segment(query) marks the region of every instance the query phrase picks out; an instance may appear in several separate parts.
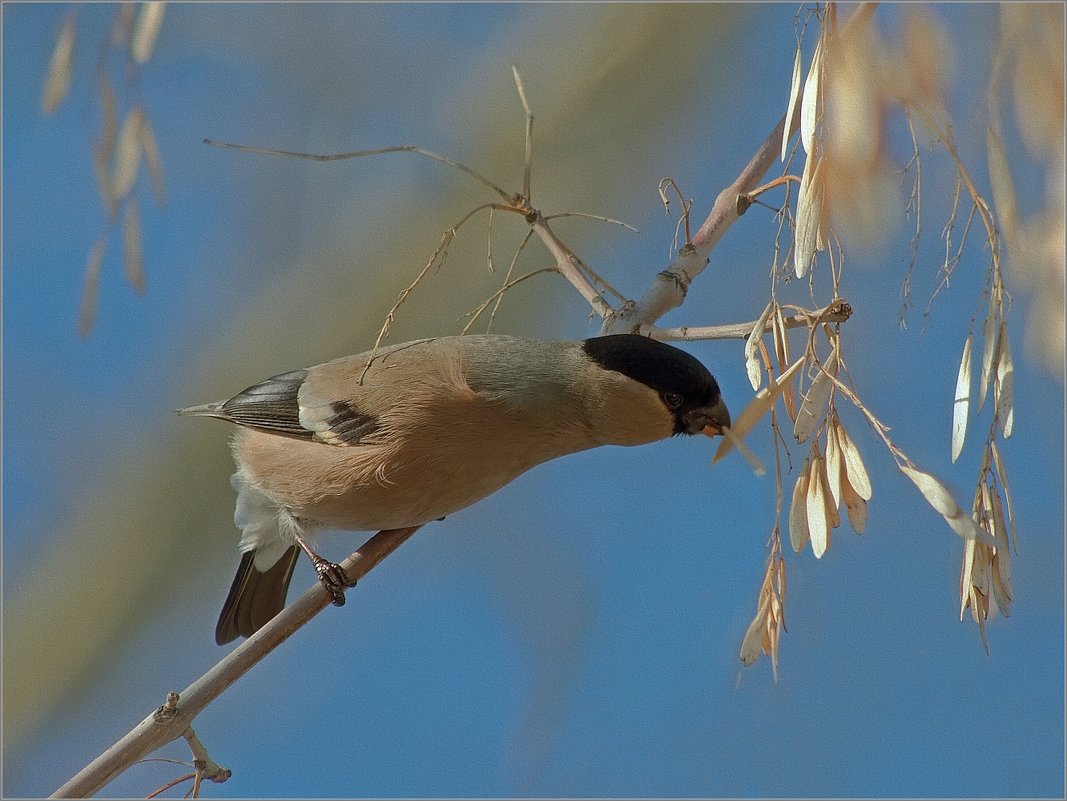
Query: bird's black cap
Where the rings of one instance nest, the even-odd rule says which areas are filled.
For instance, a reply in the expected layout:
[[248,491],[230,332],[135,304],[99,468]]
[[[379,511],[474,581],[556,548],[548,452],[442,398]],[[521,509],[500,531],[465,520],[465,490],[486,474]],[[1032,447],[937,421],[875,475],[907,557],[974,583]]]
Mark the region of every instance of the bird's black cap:
[[604,369],[618,372],[649,387],[659,393],[676,418],[675,433],[692,433],[687,422],[692,411],[713,407],[720,402],[720,389],[714,377],[700,361],[688,353],[665,343],[635,334],[621,334],[591,338],[583,341],[583,349],[587,356]]

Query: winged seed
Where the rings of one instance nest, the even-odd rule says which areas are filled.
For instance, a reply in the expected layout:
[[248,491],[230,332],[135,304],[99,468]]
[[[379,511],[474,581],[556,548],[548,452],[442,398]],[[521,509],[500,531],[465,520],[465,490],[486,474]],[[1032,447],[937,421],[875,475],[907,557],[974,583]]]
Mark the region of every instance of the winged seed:
[[833,385],[827,373],[836,375],[837,361],[837,351],[836,346],[827,358],[824,364],[813,380],[800,406],[794,428],[794,435],[797,442],[802,443],[808,440],[812,434],[818,422],[826,412],[829,402],[830,395]]
[[772,300],[767,306],[757,321],[747,339],[744,353],[747,373],[751,384],[754,391],[758,390],[761,384],[761,371],[759,362],[756,355],[769,318],[776,305]]
[[872,487],[858,448],[848,435],[839,420],[835,418],[834,426],[842,452],[845,471],[848,480],[858,496],[868,501],[872,499]]
[[816,558],[821,558],[829,546],[830,529],[828,523],[822,460],[815,452],[811,459],[811,467],[806,502],[806,507],[809,533],[813,552]]
[[802,67],[801,49],[798,44],[795,55],[789,99],[786,112],[781,152],[781,159],[784,163],[788,150],[788,146],[792,121],[795,113],[797,100],[799,95]]
[[790,540],[793,550],[797,553],[801,552],[809,540],[809,529],[807,519],[807,495],[810,476],[810,460],[805,460],[794,485],[789,514],[789,528]]
[[970,404],[972,335],[968,335],[965,341],[957,380],[953,410],[953,425],[951,441],[951,462],[956,462],[962,450],[966,434]]

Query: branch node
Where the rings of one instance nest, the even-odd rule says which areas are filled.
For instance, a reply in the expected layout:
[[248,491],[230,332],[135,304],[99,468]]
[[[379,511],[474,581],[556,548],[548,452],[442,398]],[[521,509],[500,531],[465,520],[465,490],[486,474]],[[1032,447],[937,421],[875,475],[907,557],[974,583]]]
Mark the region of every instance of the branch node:
[[[659,277],[665,280],[673,283],[684,298],[687,294],[688,289],[691,283],[691,279],[687,273],[683,270],[668,269],[660,272]],[[692,247],[688,245],[685,247]]]
[[215,783],[222,783],[228,780],[232,775],[231,771],[220,766],[211,759],[205,747],[190,726],[182,735],[187,742],[194,758],[193,765],[201,779],[207,779]]
[[165,702],[162,706],[158,707],[153,714],[153,719],[155,723],[162,724],[167,722],[175,717],[178,711],[177,706],[180,697],[177,692],[172,691],[167,694]]

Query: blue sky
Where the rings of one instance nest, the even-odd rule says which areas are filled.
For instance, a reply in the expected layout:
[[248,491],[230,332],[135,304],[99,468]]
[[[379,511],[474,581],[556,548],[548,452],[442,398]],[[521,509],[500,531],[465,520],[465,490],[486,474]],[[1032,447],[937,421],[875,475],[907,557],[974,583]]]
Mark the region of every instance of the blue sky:
[[[140,184],[148,293],[138,298],[124,282],[117,236],[105,255],[94,334],[84,342],[74,335],[85,257],[106,220],[88,160],[95,47],[112,17],[109,5],[80,9],[72,94],[52,119],[40,114],[40,88],[65,5],[4,5],[3,443],[4,795],[45,795],[222,656],[211,635],[237,560],[226,429],[219,423],[175,419],[171,409],[226,396],[268,375],[368,348],[385,311],[438,244],[442,232],[485,197],[459,175],[410,156],[325,164],[248,156],[202,146],[204,136],[319,153],[417,143],[476,166],[510,187],[521,175],[521,120],[509,68],[519,62],[536,116],[534,204],[626,219],[640,234],[589,222],[559,221],[559,234],[627,295],[639,295],[667,256],[675,219],[664,218],[654,186],[670,174],[705,211],[784,111],[794,47],[794,6],[344,5],[170,6],[155,53],[131,91],[146,107],[163,155],[168,203],[157,210]],[[959,539],[919,497],[856,413],[841,412],[871,470],[875,493],[865,536],[838,531],[825,558],[788,553],[787,623],[776,684],[767,660],[742,670],[736,652],[755,607],[774,510],[774,482],[733,457],[711,467],[708,441],[675,440],[637,449],[601,449],[540,467],[476,507],[425,528],[351,592],[345,609],[328,609],[202,713],[195,727],[214,758],[235,774],[209,796],[1062,796],[1063,783],[1063,383],[1032,359],[1023,341],[1033,295],[1048,289],[1012,282],[1016,375],[1016,433],[1004,444],[1020,531],[1013,618],[990,621],[991,654],[984,653],[974,623],[958,621]],[[843,337],[854,382],[900,446],[967,503],[974,486],[987,407],[956,466],[949,459],[952,396],[960,350],[983,283],[985,257],[975,244],[922,332],[921,315],[941,259],[938,238],[951,187],[932,151],[926,173],[928,222],[908,329],[896,321],[908,227],[892,220],[882,246],[850,249],[843,293],[857,311]],[[774,220],[756,207],[727,233],[683,307],[662,321],[697,325],[754,320],[765,305]],[[933,9],[956,48],[949,100],[962,152],[986,187],[981,100],[997,9],[959,5]],[[448,264],[401,311],[393,341],[447,332],[500,281],[485,272],[485,219],[458,238]],[[577,339],[595,332],[581,301],[557,280],[527,282],[504,303],[497,331]],[[714,372],[735,415],[752,395],[737,342],[687,344]],[[143,765],[118,778],[104,794],[142,796],[178,773],[174,766]],[[1013,164],[1024,206],[1045,192],[1037,167],[1019,154]],[[496,218],[492,238],[498,270],[524,232]],[[338,534],[322,544],[337,559],[362,540]],[[877,17],[890,34],[900,28],[900,10],[883,6]],[[774,455],[766,432],[749,443],[768,464]],[[525,269],[546,265],[547,254],[531,245]],[[293,590],[314,580],[302,564]]]

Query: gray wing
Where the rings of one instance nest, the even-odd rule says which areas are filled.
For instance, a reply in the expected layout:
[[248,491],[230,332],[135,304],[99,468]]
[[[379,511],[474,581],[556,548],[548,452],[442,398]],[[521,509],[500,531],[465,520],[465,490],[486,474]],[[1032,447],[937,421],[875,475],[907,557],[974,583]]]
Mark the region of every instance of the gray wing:
[[309,368],[279,374],[247,388],[228,400],[179,410],[178,414],[216,417],[243,426],[274,434],[312,441],[320,441],[338,445],[354,445],[378,429],[378,422],[375,416],[360,409],[353,399],[330,399],[316,403],[314,415],[301,405],[301,396],[307,394],[305,386],[310,372],[317,368]]
[[419,340],[330,361],[313,367],[280,374],[253,385],[227,401],[179,410],[180,414],[211,416],[269,433],[342,446],[358,445],[383,427],[406,400],[447,389],[471,392],[498,402],[518,399],[537,408],[550,405],[544,395],[559,396],[568,385],[562,374],[557,381],[545,381],[544,368],[534,377],[514,368],[536,352],[539,362],[550,367],[561,364],[568,343],[541,342],[497,335],[474,335]]

